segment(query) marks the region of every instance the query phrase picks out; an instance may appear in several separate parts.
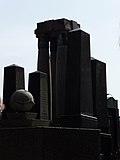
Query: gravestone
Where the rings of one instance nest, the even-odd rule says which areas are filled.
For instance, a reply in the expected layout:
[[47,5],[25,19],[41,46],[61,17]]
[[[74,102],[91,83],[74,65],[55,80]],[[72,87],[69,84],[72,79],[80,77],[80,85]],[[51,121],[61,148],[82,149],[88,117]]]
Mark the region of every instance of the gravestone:
[[92,94],[92,89],[91,72],[90,53],[90,35],[87,33],[79,29],[71,31],[68,33],[67,52],[67,56],[66,75],[66,82],[65,101],[65,114],[68,115],[80,115],[80,113],[91,115],[93,115],[93,111]]
[[34,72],[33,72],[29,74],[29,82],[28,89],[32,94],[34,98],[35,104],[35,105],[31,111],[37,113],[37,118],[43,120],[49,120],[49,115],[50,117],[49,113],[48,96],[48,75],[45,73],[38,71]]
[[107,133],[108,131],[108,127],[107,110],[107,99],[106,78],[106,64],[100,61],[93,58],[91,59],[92,75],[92,82],[93,100],[94,116],[96,116],[98,119],[98,128],[100,128],[102,132],[103,132]]
[[[38,70],[44,72],[48,74],[48,77],[49,77],[51,73],[51,82],[49,83],[49,88],[52,88],[51,97],[49,95],[49,99],[52,101],[49,103],[52,103],[52,119],[56,119],[56,98],[57,100],[56,93],[56,65],[57,51],[57,47],[59,44],[59,35],[61,35],[66,38],[66,33],[71,30],[77,28],[81,27],[80,26],[77,22],[69,20],[62,18],[64,19],[51,20],[39,23],[37,23],[37,28],[35,31],[36,36],[38,39]],[[50,62],[51,68],[51,72],[50,74],[48,69],[49,64],[48,59],[50,53]],[[50,82],[50,79],[48,78],[49,80],[49,82]],[[65,43],[65,41],[62,42]],[[45,67],[46,65],[47,69]],[[50,87],[50,83],[51,85]],[[49,92],[50,94],[50,91]]]
[[13,111],[9,105],[10,100],[11,96],[13,93],[14,92],[19,89],[25,89],[24,74],[24,68],[21,67],[16,65],[9,65],[11,66],[4,67],[4,79],[3,94],[3,101],[6,107],[5,111],[4,112],[4,113],[9,112],[13,112]]
[[90,55],[90,35],[85,32],[79,29],[74,29],[76,30],[69,31],[67,37],[68,39],[66,45],[58,47],[57,72],[57,76],[58,82],[57,89],[59,97],[57,105],[57,112],[58,116],[56,122],[52,124],[56,126],[69,127],[73,127],[81,128],[79,127],[88,128],[97,128],[97,118],[93,116],[92,92],[91,66]]
[[115,153],[118,149],[119,141],[118,142],[119,136],[119,115],[118,104],[117,99],[116,101],[113,97],[109,97],[107,100],[107,107],[108,113],[109,127],[109,133],[112,135],[112,139],[113,149]]

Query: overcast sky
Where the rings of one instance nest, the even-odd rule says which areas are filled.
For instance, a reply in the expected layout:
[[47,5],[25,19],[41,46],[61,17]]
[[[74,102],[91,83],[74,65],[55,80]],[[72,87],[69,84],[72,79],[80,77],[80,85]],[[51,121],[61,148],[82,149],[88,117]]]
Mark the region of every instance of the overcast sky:
[[36,29],[36,23],[41,22],[47,20],[61,18],[65,18],[76,21],[81,25],[81,29],[89,33],[91,37],[91,56],[106,63],[107,67],[107,90],[114,98],[119,100],[119,107],[120,105],[120,45],[119,47],[120,39],[120,0],[100,0],[102,1],[94,0],[48,0],[28,0],[0,0],[0,76],[0,94],[2,94],[3,76],[3,71],[4,67],[12,64],[16,64],[21,66],[25,68],[26,84],[27,87],[27,78],[29,73],[35,71],[37,67],[37,40],[34,34],[34,30]]

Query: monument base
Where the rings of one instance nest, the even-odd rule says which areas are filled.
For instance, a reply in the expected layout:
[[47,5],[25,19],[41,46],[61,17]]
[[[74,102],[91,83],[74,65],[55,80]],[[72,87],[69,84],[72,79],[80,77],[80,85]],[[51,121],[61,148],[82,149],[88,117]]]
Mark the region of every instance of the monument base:
[[7,113],[7,118],[9,119],[1,119],[0,122],[0,127],[6,128],[7,126],[7,128],[10,127],[29,127],[44,126],[49,126],[50,122],[50,120],[36,119],[35,119],[37,115],[37,113],[27,112],[23,112],[25,113]]
[[41,120],[37,119],[33,120],[16,120],[12,119],[14,120],[0,120],[0,127],[3,128],[19,127],[30,127],[45,126],[49,126],[50,122],[49,120]]
[[57,120],[50,124],[52,126],[66,127],[75,128],[88,128],[97,129],[97,118],[95,117],[83,114],[79,114],[81,115],[69,115],[59,116],[61,117],[57,119]]

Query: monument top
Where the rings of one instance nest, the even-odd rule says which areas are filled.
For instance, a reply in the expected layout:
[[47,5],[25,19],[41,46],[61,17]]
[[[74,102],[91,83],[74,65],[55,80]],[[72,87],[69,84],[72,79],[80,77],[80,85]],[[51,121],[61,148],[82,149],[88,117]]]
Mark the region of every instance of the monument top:
[[74,30],[72,29],[80,28],[80,24],[79,24],[76,22],[72,20],[68,20],[64,18],[60,19],[52,20],[50,20],[38,23],[37,24],[37,30],[36,28],[35,33],[37,38],[42,35],[46,34],[50,35],[51,33],[58,34],[63,33],[67,31]]

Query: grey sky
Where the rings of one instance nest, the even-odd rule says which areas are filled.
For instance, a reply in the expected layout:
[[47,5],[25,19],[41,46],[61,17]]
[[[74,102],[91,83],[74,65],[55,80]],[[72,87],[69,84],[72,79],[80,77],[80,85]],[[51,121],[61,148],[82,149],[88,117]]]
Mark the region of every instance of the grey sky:
[[0,76],[0,92],[2,95],[2,89],[3,81],[2,83],[3,69],[4,67],[13,63],[24,67],[25,68],[26,84],[27,80],[28,73],[36,70],[37,60],[37,40],[34,34],[34,30],[36,27],[36,23],[39,22],[50,19],[63,18],[74,20],[81,24],[81,29],[87,32],[91,35],[91,56],[96,58],[106,63],[107,65],[107,87],[108,93],[111,93],[114,97],[120,101],[120,76],[119,72],[120,64],[120,50],[119,46],[120,34],[120,12],[119,14],[120,0],[100,0],[102,1],[94,0],[76,0],[72,1],[64,0],[56,1],[58,0],[43,0],[45,1],[37,0],[32,1],[24,0],[0,0]]

